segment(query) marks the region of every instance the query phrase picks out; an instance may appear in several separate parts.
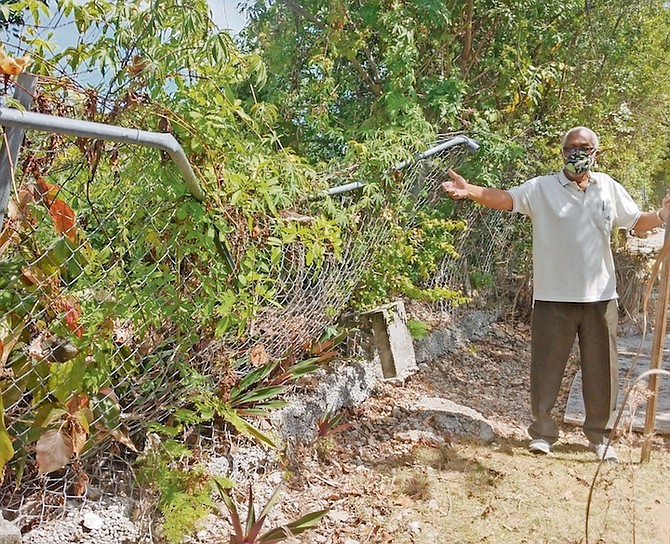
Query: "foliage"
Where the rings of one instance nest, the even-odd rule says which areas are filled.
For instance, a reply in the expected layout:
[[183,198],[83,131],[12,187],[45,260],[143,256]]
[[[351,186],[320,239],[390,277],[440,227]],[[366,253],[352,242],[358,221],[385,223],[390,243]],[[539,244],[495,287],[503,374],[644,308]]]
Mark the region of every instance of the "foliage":
[[413,339],[420,339],[425,338],[428,334],[432,327],[428,324],[422,321],[414,319],[410,319],[407,323],[407,327]]
[[[287,384],[313,369],[323,360],[318,356],[306,361],[274,359],[260,374],[247,371],[241,354],[226,362],[237,375],[218,392],[211,378],[188,365],[196,343],[206,338],[237,344],[262,306],[277,305],[276,277],[283,246],[296,242],[305,245],[308,264],[318,267],[327,249],[338,251],[338,229],[323,219],[310,226],[281,220],[273,224],[273,238],[249,242],[257,229],[315,188],[314,171],[304,160],[278,144],[273,129],[273,105],[257,104],[246,112],[234,94],[238,85],[263,84],[264,67],[256,55],[239,53],[226,33],[214,32],[204,0],[186,3],[60,2],[57,7],[74,20],[80,35],[77,43],[55,54],[53,46],[29,29],[19,34],[18,43],[5,42],[8,50],[30,50],[35,58],[34,72],[49,75],[57,65],[74,74],[81,70],[96,70],[101,76],[93,88],[79,89],[74,81],[44,78],[35,106],[41,111],[138,128],[173,132],[182,142],[209,196],[206,204],[193,201],[172,167],[154,159],[154,151],[80,140],[70,141],[51,135],[33,137],[37,149],[26,158],[2,240],[2,359],[13,371],[2,383],[8,429],[0,429],[0,438],[22,454],[14,460],[23,465],[33,444],[38,444],[38,464],[46,470],[67,463],[83,446],[110,435],[127,447],[134,447],[128,431],[120,424],[126,408],[121,402],[133,387],[141,394],[170,393],[153,369],[169,360],[181,378],[194,384],[183,391],[192,395],[187,403],[178,394],[159,411],[160,426],[171,427],[165,411],[177,409],[176,428],[186,420],[200,422],[211,416],[225,419],[235,430],[272,443],[240,414],[259,416],[276,407]],[[44,12],[30,8],[36,24]],[[57,440],[59,456],[47,453]]]
[[[24,23],[23,11],[16,5],[17,3],[12,0],[0,0],[0,27],[5,28],[9,27],[11,25],[18,25]],[[43,2],[34,2],[30,4],[33,9],[37,9],[41,5],[46,7]]]
[[[1,323],[3,332],[1,360],[14,380],[3,380],[2,395],[6,407],[20,404],[25,396],[33,401],[10,419],[8,431],[15,437],[14,449],[19,474],[23,471],[27,458],[27,452],[34,441],[39,473],[48,472],[62,468],[85,449],[94,421],[122,442],[132,447],[132,443],[109,418],[110,413],[119,412],[118,401],[106,383],[98,383],[95,388],[85,387],[95,370],[87,361],[87,354],[82,348],[85,329],[80,301],[61,286],[72,283],[94,256],[93,248],[85,243],[72,208],[60,197],[60,188],[38,178],[35,184],[22,188],[16,205],[11,206],[7,215],[8,227],[2,234],[4,252],[13,246],[19,248],[14,256],[2,263],[3,294],[0,304],[3,314]],[[42,245],[42,241],[32,236],[38,223],[44,224],[44,216],[49,217],[58,240],[50,249]],[[22,266],[18,255],[28,264]]]
[[344,411],[333,413],[328,409],[317,421],[317,438],[321,438],[329,436],[345,430],[352,426],[348,424],[341,424],[340,422],[345,414]]
[[[558,4],[529,0],[510,4],[492,0],[477,3],[461,0],[447,4],[438,0],[415,2],[366,2],[307,0],[301,2],[247,3],[251,23],[247,31],[247,47],[258,48],[271,68],[269,82],[262,92],[282,107],[290,144],[312,156],[314,148],[345,153],[345,142],[365,140],[374,126],[409,128],[425,135],[420,126],[426,122],[442,130],[467,130],[482,142],[484,149],[471,169],[483,183],[499,185],[513,175],[515,180],[558,165],[557,144],[565,130],[576,124],[588,124],[601,134],[605,149],[617,149],[616,156],[604,155],[603,162],[635,193],[643,184],[649,185],[669,140],[666,125],[655,114],[665,115],[668,97],[665,30],[668,24],[668,8],[663,1],[588,3],[572,0]],[[523,152],[499,157],[486,153],[497,142]]]
[[459,258],[452,245],[454,234],[465,227],[462,221],[439,218],[433,218],[422,212],[410,225],[405,225],[401,222],[393,228],[386,251],[380,254],[371,267],[363,273],[357,302],[364,307],[373,307],[401,295],[416,300],[450,300],[456,303],[462,303],[467,300],[458,292],[447,287],[424,287],[425,282],[437,271],[444,258]]
[[162,442],[154,435],[150,435],[149,440],[153,443],[139,460],[138,482],[154,492],[158,498],[158,508],[163,516],[162,533],[168,542],[176,544],[183,541],[183,537],[192,531],[197,521],[215,508],[211,493],[220,486],[233,486],[232,481],[224,478],[218,478],[215,484],[212,478],[197,468],[187,466],[191,455],[189,450],[179,443],[173,440]]
[[249,488],[246,521],[243,525],[237,506],[227,487],[217,480],[215,480],[216,487],[228,511],[233,529],[233,534],[230,539],[230,544],[274,544],[312,529],[317,526],[318,522],[326,515],[329,509],[315,511],[283,526],[272,529],[261,535],[260,533],[270,511],[279,498],[281,487],[277,488],[259,514],[256,514],[252,488]]

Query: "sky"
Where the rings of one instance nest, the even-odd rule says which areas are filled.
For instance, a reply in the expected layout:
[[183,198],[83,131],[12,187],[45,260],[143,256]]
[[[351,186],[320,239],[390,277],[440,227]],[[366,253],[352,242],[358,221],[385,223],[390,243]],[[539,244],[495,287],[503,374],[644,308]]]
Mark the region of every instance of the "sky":
[[[234,36],[241,31],[245,23],[246,19],[239,11],[238,6],[241,0],[208,0],[212,13],[212,18],[215,24],[221,29],[229,30],[230,34]],[[74,45],[78,36],[71,18],[66,18],[60,13],[54,13],[52,20],[44,25],[43,30],[45,33],[49,29],[53,31],[53,36],[52,41],[56,43],[59,50]],[[16,39],[9,37],[9,39],[0,36],[0,42],[9,53],[24,53],[24,51],[17,47]]]
[[245,23],[245,17],[238,11],[237,6],[240,0],[208,0],[212,11],[212,18],[219,28],[224,29],[228,29],[232,31],[231,33],[235,34],[239,32]]
[[[230,30],[232,35],[239,33],[245,23],[246,19],[237,8],[241,0],[208,0],[212,13],[212,18],[215,24],[221,29],[226,29]],[[70,19],[66,18],[61,14],[56,12],[53,16],[52,20],[44,25],[44,29],[51,28],[54,32],[54,36],[53,40],[62,48],[72,45],[78,36],[73,30],[74,23]],[[10,39],[8,45],[13,45],[14,40]]]

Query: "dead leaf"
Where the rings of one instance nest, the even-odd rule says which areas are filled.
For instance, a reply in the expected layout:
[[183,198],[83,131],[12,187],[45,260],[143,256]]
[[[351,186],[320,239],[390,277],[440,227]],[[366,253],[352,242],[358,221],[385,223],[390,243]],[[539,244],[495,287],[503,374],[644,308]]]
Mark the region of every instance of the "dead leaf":
[[61,338],[54,335],[40,335],[42,339],[40,346],[36,349],[31,343],[32,351],[37,358],[43,357],[52,362],[63,363],[75,358],[79,354],[79,350],[73,343],[66,339]]
[[73,452],[72,438],[66,433],[62,433],[57,430],[48,430],[41,436],[36,445],[36,456],[39,475],[61,469],[71,460]]
[[119,346],[130,345],[134,338],[134,334],[132,322],[128,321],[124,321],[119,318],[115,318],[113,322],[113,340],[115,344]]
[[404,508],[409,508],[413,506],[414,502],[410,497],[404,496],[402,496],[397,498],[394,502],[395,505],[400,506]]
[[139,451],[131,439],[126,431],[120,431],[119,429],[116,429],[109,431],[109,434],[118,442],[124,445],[134,452],[139,454]]
[[269,359],[268,355],[263,345],[258,344],[251,348],[250,353],[250,361],[252,366],[257,368],[263,366],[267,364]]
[[70,414],[75,414],[83,408],[89,405],[89,400],[87,396],[83,395],[75,394],[66,402],[66,406]]
[[23,280],[33,285],[38,286],[48,281],[47,277],[42,270],[36,267],[31,268],[27,266],[21,268]]
[[115,392],[111,387],[106,386],[99,389],[99,393],[110,401],[115,405],[120,407],[119,401],[118,397]]
[[23,329],[21,328],[19,331],[15,332],[12,337],[8,338],[4,341],[0,340],[0,365],[4,367],[5,366],[14,347],[17,343],[20,337],[20,335]]
[[86,443],[87,439],[87,434],[80,425],[76,425],[77,429],[72,428],[72,448],[74,453],[78,455],[83,449]]
[[59,186],[48,183],[45,179],[40,177],[35,180],[36,191],[39,196],[39,200],[40,200],[46,204],[49,205],[56,199],[61,189]]
[[86,493],[89,481],[89,476],[82,471],[76,472],[76,477],[75,481],[73,485],[73,491],[75,496],[82,496]]
[[17,57],[14,59],[15,61],[21,68],[23,70],[32,64],[32,59],[30,56],[26,55],[26,56]]
[[17,75],[21,73],[23,69],[12,57],[7,57],[0,62],[0,73],[7,75]]
[[80,319],[82,314],[80,305],[75,300],[70,297],[63,297],[54,303],[58,309],[64,311],[64,320],[67,326],[78,338],[82,338],[83,332],[83,328],[80,323]]
[[23,186],[19,189],[17,196],[10,199],[8,206],[7,217],[12,218],[16,217],[22,213],[26,213],[27,206],[35,202],[34,192],[32,188]]
[[136,76],[144,70],[148,66],[149,62],[145,59],[138,55],[134,55],[132,58],[132,64],[128,65],[127,69],[132,76]]
[[339,510],[332,510],[327,513],[327,517],[334,521],[340,522],[344,522],[351,518],[351,514],[345,511]]
[[57,232],[66,235],[73,243],[76,242],[76,215],[70,206],[62,200],[58,199],[54,199],[49,207],[49,212],[53,220]]

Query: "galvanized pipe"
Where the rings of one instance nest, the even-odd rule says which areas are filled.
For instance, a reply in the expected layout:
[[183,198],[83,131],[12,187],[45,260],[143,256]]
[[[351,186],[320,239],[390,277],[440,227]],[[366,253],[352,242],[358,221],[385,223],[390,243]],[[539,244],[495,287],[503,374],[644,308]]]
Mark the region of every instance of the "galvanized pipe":
[[465,145],[468,149],[470,151],[474,153],[479,149],[479,144],[470,138],[463,136],[458,136],[448,140],[429,149],[422,153],[391,168],[391,170],[400,170],[414,163],[439,153],[449,148],[459,145]]
[[95,139],[131,144],[160,149],[167,152],[181,173],[192,196],[199,201],[205,201],[205,195],[183,150],[177,141],[171,134],[152,132],[100,123],[79,120],[8,108],[0,108],[0,126],[12,127],[71,135],[84,138]]
[[[7,207],[11,192],[11,188],[13,176],[13,172],[18,162],[18,158],[25,134],[25,129],[9,127],[5,132],[5,140],[2,145],[0,159],[0,230],[2,227]],[[18,101],[25,110],[29,110],[33,102],[33,96],[37,81],[37,77],[31,74],[22,73],[18,76],[15,87],[14,99]]]
[[[452,147],[459,145],[465,145],[470,152],[476,152],[479,148],[479,144],[475,141],[465,136],[457,136],[433,147],[419,154],[412,158],[402,162],[388,169],[386,173],[394,171],[400,170],[414,163],[432,156]],[[356,181],[347,184],[330,188],[322,192],[321,196],[341,194],[342,193],[361,188],[367,184],[363,181]]]

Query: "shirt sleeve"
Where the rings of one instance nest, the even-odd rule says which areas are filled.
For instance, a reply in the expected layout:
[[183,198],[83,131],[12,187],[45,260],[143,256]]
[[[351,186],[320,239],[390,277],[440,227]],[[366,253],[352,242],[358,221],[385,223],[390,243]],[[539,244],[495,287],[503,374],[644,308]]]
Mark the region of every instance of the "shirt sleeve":
[[618,182],[611,178],[615,195],[614,201],[616,208],[616,224],[628,229],[634,226],[638,219],[641,213],[640,209],[627,190]]
[[512,212],[520,213],[529,216],[531,215],[531,195],[536,183],[537,178],[533,178],[517,186],[511,188],[506,191],[512,196],[513,204]]

